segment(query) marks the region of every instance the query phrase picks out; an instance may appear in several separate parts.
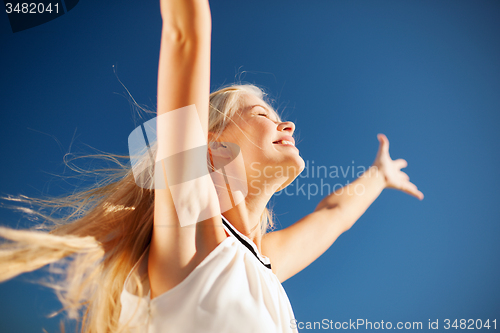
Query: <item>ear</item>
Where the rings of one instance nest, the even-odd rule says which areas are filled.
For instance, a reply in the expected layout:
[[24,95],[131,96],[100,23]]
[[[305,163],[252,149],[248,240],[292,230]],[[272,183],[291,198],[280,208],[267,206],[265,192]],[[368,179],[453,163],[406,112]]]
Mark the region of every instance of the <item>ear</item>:
[[[224,142],[221,142],[220,137],[221,136],[216,137],[215,133],[209,131],[208,136],[208,147],[209,153],[213,154],[212,155],[212,158],[223,159],[231,159],[232,155],[232,151],[229,148],[228,144]],[[226,162],[228,161],[224,162],[222,163],[228,163]]]
[[209,143],[208,147],[209,151],[209,153],[211,153],[213,159],[218,161],[220,163],[213,163],[216,165],[220,165],[221,163],[224,165],[235,158],[239,152],[239,150],[235,155],[234,149],[230,149],[229,143],[223,142],[216,141]]
[[208,144],[207,154],[209,159],[209,163],[214,167],[209,167],[209,172],[217,193],[221,212],[227,211],[233,208],[237,205],[243,202],[248,193],[248,188],[244,161],[239,146],[233,143],[224,141],[223,138],[219,137]]

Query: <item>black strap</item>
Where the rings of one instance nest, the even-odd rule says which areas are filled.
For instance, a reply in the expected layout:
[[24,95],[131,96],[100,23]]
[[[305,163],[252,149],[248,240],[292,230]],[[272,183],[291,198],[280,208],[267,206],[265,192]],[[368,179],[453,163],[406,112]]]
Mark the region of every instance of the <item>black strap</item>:
[[242,244],[248,248],[263,265],[268,268],[271,269],[271,264],[267,264],[265,263],[260,259],[253,246],[251,245],[236,232],[234,227],[229,223],[225,217],[221,215],[223,224],[226,228],[230,230],[231,234],[239,240]]

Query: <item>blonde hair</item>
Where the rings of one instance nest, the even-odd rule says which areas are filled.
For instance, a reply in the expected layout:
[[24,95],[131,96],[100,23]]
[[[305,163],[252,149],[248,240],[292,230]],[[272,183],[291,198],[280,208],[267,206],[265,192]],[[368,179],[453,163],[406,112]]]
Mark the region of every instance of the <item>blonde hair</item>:
[[[25,213],[35,220],[41,218],[43,222],[23,231],[0,226],[0,236],[6,240],[0,244],[0,283],[25,272],[29,272],[50,264],[51,281],[38,281],[43,285],[53,288],[62,304],[62,309],[49,315],[52,317],[63,311],[67,311],[67,317],[81,322],[81,333],[125,332],[127,327],[118,324],[121,310],[120,296],[126,279],[133,266],[150,244],[154,219],[154,186],[144,188],[136,184],[130,163],[121,163],[120,160],[130,161],[130,156],[104,153],[79,157],[97,158],[115,163],[117,168],[86,170],[73,167],[64,161],[74,171],[90,176],[101,175],[103,180],[69,195],[41,199],[24,196],[2,198],[16,203],[10,207]],[[209,131],[215,134],[214,140],[222,133],[240,107],[239,101],[242,94],[253,94],[268,104],[265,92],[259,87],[249,84],[234,84],[218,90],[210,94]],[[261,216],[261,234],[273,227],[272,211],[266,208]],[[150,165],[141,176],[149,185],[153,183],[154,165]],[[68,214],[60,218],[53,217],[53,212],[69,209]],[[139,162],[146,165],[150,154],[145,153]],[[21,203],[38,206],[39,210],[20,206]],[[155,157],[157,145],[152,143],[150,151]],[[132,273],[130,278],[137,283],[141,278]],[[52,210],[51,214],[42,213],[43,208]],[[143,290],[139,287],[139,297],[143,297]],[[64,332],[63,322],[60,330]],[[78,314],[83,309],[83,315]],[[53,278],[60,275],[58,280]]]

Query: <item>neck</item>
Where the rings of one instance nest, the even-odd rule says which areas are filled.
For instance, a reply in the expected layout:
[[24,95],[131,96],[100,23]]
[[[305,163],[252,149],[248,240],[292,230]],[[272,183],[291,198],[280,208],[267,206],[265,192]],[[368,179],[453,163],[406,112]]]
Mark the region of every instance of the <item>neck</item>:
[[261,249],[261,240],[262,236],[261,231],[261,217],[265,209],[268,202],[272,196],[272,194],[268,194],[267,196],[261,194],[257,195],[249,193],[244,201],[222,214],[238,231],[254,242],[260,253]]

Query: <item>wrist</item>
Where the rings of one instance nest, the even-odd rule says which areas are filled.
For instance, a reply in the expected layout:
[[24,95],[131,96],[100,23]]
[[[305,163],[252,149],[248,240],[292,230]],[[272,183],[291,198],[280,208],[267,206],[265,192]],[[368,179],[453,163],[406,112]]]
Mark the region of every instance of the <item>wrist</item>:
[[371,166],[370,167],[365,173],[368,177],[372,178],[377,181],[384,190],[387,186],[387,178],[383,169],[377,165],[375,164]]
[[183,34],[192,35],[202,35],[207,33],[210,34],[212,27],[212,22],[209,4],[207,0],[160,0],[160,6],[163,28],[169,30],[173,30]]

